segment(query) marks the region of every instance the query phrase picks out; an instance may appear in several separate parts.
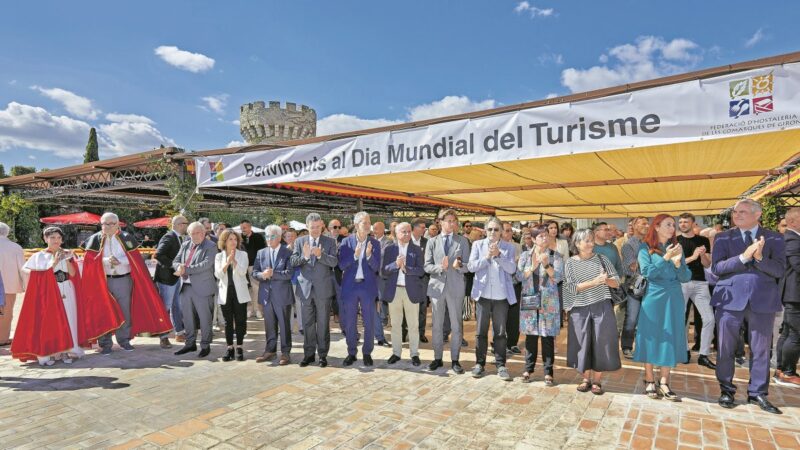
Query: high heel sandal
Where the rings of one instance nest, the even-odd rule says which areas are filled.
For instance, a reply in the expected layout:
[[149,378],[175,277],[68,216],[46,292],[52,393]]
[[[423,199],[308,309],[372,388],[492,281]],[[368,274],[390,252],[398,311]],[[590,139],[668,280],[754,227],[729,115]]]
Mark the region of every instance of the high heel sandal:
[[675,402],[681,401],[680,397],[674,392],[670,389],[669,385],[665,383],[659,385],[658,389],[661,395],[667,400]]
[[222,360],[226,362],[232,361],[234,358],[234,348],[232,347],[228,347],[227,350],[226,354],[223,356]]
[[522,382],[525,383],[529,383],[533,380],[531,380],[531,376],[529,372],[524,372],[522,375]]
[[645,393],[649,398],[654,399],[660,399],[660,396],[658,390],[657,390],[655,381],[649,381],[645,380]]
[[237,353],[236,357],[237,361],[244,361],[243,350],[241,347],[237,347],[236,352]]
[[582,392],[588,392],[591,388],[591,384],[590,380],[585,379],[576,387],[577,391]]
[[604,391],[602,387],[602,385],[603,384],[594,382],[592,383],[591,392],[595,395],[603,395]]
[[554,378],[551,376],[550,375],[546,375],[544,380],[545,386],[550,387],[554,386]]

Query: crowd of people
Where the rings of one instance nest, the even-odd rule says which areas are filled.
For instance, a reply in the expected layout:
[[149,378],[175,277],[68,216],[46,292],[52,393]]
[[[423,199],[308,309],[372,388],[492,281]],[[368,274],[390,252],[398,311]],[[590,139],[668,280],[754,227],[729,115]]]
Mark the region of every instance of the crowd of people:
[[[222,325],[227,346],[223,361],[244,361],[243,343],[250,317],[264,318],[265,350],[255,361],[290,365],[294,327],[303,335],[301,366],[328,366],[331,315],[339,322],[348,348],[342,364],[351,367],[360,357],[364,366],[372,366],[374,345],[391,347],[390,366],[401,360],[406,341],[412,366],[422,366],[418,348],[430,329],[433,352],[427,371],[442,369],[446,342],[452,371],[462,375],[463,322],[476,316],[475,359],[470,375],[477,378],[487,375],[487,353],[493,353],[497,376],[506,382],[513,379],[505,363],[510,355],[523,353],[517,344],[524,334],[525,362],[521,382],[532,382],[540,347],[545,386],[554,386],[555,342],[564,327],[567,334],[566,364],[583,377],[576,390],[603,395],[603,374],[621,369],[623,358],[644,363],[645,395],[654,399],[681,400],[670,386],[671,368],[691,362],[688,323],[694,320],[697,364],[716,371],[721,390],[719,406],[735,407],[734,369],[744,364],[744,343],[750,346],[748,400],[769,413],[782,413],[767,399],[771,360],[775,370],[772,380],[783,385],[800,385],[796,369],[800,348],[800,207],[787,211],[783,234],[760,227],[761,205],[754,200],[741,200],[732,209],[733,228],[724,231],[719,224],[701,230],[691,213],[632,218],[625,233],[604,222],[577,231],[568,223],[546,222],[523,225],[518,243],[511,223],[492,217],[480,226],[459,220],[455,210],[442,211],[432,224],[421,218],[409,222],[373,223],[368,212],[355,213],[351,230],[336,218],[325,224],[319,214],[309,213],[303,231],[272,224],[261,235],[245,219],[238,230],[203,219],[191,223],[182,214],[172,218],[172,229],[160,239],[155,251],[156,269],[152,280],[133,236],[119,228],[119,219],[113,212],[102,215],[101,230],[83,243],[82,271],[74,252],[62,248],[63,231],[51,226],[43,231],[47,247],[24,261],[21,248],[8,239],[9,227],[0,222],[0,289],[6,293],[4,315],[0,317],[0,345],[11,345],[11,356],[45,365],[73,362],[96,342],[102,355],[113,353],[112,335],[122,351],[134,352],[130,340],[142,333],[160,336],[161,348],[171,348],[170,336],[183,345],[174,355],[196,352],[200,358],[210,355],[214,323]],[[16,293],[25,291],[25,295],[13,342],[8,338]],[[391,335],[387,338],[383,327],[391,325]],[[426,325],[430,305],[432,325]]]

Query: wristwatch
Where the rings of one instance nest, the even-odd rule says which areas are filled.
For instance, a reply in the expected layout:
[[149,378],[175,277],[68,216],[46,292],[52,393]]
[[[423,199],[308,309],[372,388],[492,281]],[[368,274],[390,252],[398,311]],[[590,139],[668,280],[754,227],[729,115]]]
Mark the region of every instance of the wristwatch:
[[546,270],[553,267],[552,264],[548,263],[548,264],[544,266],[545,271]]

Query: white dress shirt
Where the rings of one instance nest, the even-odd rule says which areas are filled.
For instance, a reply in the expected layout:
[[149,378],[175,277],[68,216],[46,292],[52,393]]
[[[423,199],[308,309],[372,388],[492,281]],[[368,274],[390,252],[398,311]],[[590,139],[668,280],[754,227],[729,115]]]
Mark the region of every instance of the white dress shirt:
[[[104,269],[106,275],[122,275],[130,273],[130,264],[126,253],[119,238],[115,236],[111,238],[106,237],[104,240],[103,252],[103,256],[102,260]],[[119,262],[119,264],[113,267],[109,261],[113,255]]]
[[359,255],[354,253],[354,257],[357,261],[357,266],[356,280],[363,280],[364,278],[362,263],[363,258],[366,253],[366,248],[369,242],[368,238],[362,242],[358,241],[358,239],[356,236],[357,246],[361,244],[361,251]]
[[[405,272],[402,270],[398,270],[397,286],[405,286]],[[398,256],[407,257],[408,243],[405,244],[398,244],[399,252]]]

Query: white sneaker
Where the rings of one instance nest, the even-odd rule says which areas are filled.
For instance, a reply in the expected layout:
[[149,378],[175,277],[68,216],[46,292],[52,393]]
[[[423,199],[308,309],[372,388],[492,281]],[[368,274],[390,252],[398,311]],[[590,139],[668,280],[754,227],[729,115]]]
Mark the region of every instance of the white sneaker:
[[61,359],[64,364],[71,364],[73,363],[73,359],[68,357],[65,357]]

